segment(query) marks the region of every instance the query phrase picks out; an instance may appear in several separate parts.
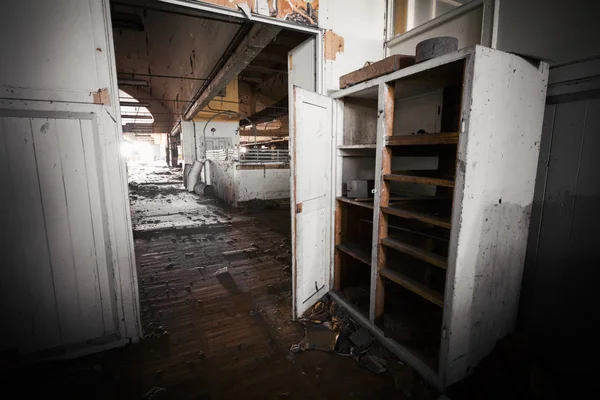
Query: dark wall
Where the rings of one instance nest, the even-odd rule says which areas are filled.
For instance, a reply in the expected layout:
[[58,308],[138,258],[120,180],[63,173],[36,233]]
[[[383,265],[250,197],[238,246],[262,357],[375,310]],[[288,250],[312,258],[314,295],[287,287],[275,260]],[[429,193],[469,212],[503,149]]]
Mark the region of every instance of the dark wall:
[[600,64],[600,58],[551,69],[549,92],[544,119],[544,123],[524,276],[520,317],[520,327],[528,333],[537,356],[567,380],[585,371],[578,363],[582,357],[591,357],[591,350],[597,346],[595,326],[599,316],[598,307],[600,276],[600,79],[594,77]]

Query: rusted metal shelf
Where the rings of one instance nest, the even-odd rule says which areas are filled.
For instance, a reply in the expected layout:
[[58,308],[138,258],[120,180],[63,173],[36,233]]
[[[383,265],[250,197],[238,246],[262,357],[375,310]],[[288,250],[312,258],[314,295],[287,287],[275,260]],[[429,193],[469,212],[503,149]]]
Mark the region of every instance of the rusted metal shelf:
[[343,243],[336,245],[336,249],[370,266],[371,264],[371,255],[367,252],[358,247],[356,244],[350,243]]
[[414,219],[426,223],[448,229],[451,229],[451,220],[450,201],[426,201],[428,202],[414,203],[416,202],[393,203],[386,207],[381,208],[382,212],[392,215],[407,219]]
[[338,201],[357,206],[362,207],[369,209],[373,209],[374,207],[373,203],[374,199],[373,198],[365,199],[356,199],[345,197],[337,197]]
[[434,145],[453,144],[457,144],[459,139],[459,132],[452,132],[450,133],[422,134],[395,136],[389,136],[385,138],[385,146],[401,146],[424,145]]
[[390,174],[385,174],[383,178],[387,181],[396,181],[410,183],[424,184],[448,187],[454,187],[455,183],[455,179],[453,175],[443,174],[437,171],[427,171],[394,171]]
[[379,270],[379,274],[384,277],[427,300],[441,307],[443,307],[444,302],[442,294],[396,271],[388,267],[386,267]]
[[394,249],[403,253],[424,261],[435,266],[445,269],[447,268],[447,259],[444,257],[434,253],[418,247],[409,244],[397,239],[388,237],[381,239],[381,244],[389,248]]

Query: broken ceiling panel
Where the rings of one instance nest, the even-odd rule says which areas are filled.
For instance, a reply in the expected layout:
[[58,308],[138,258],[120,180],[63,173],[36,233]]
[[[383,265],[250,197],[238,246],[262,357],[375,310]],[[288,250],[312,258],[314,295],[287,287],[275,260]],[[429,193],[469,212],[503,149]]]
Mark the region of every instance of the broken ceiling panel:
[[317,0],[221,0],[204,0],[203,2],[234,9],[238,9],[238,6],[247,5],[252,13],[284,20],[291,21],[301,24],[315,26],[318,24],[318,19],[319,1]]

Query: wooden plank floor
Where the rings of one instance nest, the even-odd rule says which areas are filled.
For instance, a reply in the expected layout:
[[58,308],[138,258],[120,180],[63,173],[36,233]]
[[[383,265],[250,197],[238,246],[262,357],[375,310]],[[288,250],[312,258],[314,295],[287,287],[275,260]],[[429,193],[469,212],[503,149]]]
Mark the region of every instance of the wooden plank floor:
[[[286,266],[291,265],[289,204],[264,210],[264,203],[240,211],[231,209],[211,198],[202,198],[182,190],[180,184],[145,184],[155,182],[147,172],[130,170],[136,180],[146,180],[130,186],[136,257],[144,334],[142,343],[63,363],[54,363],[27,371],[45,382],[40,388],[45,395],[57,392],[64,398],[139,398],[153,387],[166,388],[169,399],[341,399],[404,398],[401,390],[395,390],[392,376],[377,376],[357,364],[352,358],[316,351],[293,354],[288,349],[303,338],[303,327],[291,321],[291,271]],[[215,276],[215,271],[227,266],[228,273]],[[229,252],[248,248],[257,250],[237,254]],[[25,386],[35,392],[35,387],[20,385],[20,394]]]

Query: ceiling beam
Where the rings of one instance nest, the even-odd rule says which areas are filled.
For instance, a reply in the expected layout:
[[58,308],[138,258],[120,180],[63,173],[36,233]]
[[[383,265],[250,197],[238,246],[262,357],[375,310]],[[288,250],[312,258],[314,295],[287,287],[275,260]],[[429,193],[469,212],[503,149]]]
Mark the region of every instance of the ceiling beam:
[[260,111],[248,116],[248,120],[240,120],[240,126],[242,127],[250,125],[250,122],[256,125],[263,123],[272,121],[283,116],[288,115],[288,98],[286,97],[272,105],[265,108]]
[[[258,138],[262,138],[266,137],[271,138],[281,138],[289,136],[289,131],[287,127],[283,129],[263,130],[258,130],[256,136]],[[252,141],[254,137],[254,133],[251,131],[244,131],[239,135],[242,137],[249,138],[249,141]]]
[[183,119],[189,121],[201,110],[230,82],[261,52],[263,48],[271,42],[282,29],[276,26],[271,25],[255,24],[233,53],[214,77],[197,96],[195,101],[186,109]]

